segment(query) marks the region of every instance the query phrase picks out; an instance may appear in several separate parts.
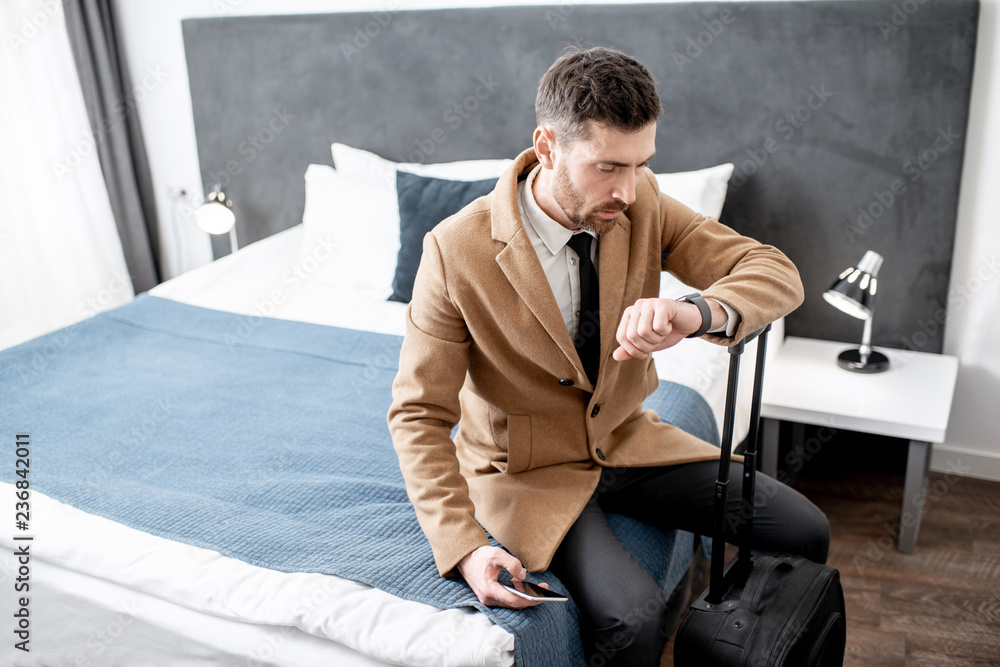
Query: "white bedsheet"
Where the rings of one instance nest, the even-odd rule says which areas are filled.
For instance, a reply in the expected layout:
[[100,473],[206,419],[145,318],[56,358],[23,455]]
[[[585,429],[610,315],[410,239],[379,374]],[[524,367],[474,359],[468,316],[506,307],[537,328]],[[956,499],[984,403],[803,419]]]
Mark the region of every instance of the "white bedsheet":
[[[177,662],[155,661],[147,664],[349,665],[396,664],[439,666],[443,665],[513,665],[514,637],[471,608],[446,610],[400,599],[369,586],[335,576],[282,573],[250,565],[214,552],[155,537],[67,506],[36,492],[32,496],[37,555],[46,578],[38,590],[39,620],[36,651],[15,664],[54,664],[80,657],[80,664],[131,665],[139,655],[177,656]],[[385,300],[389,290],[346,290],[331,283],[324,274],[337,255],[320,242],[312,251],[302,254],[302,228],[297,226],[153,288],[149,294],[190,304],[246,315],[244,325],[252,329],[264,316],[403,335],[405,305]],[[716,412],[721,427],[728,357],[723,348],[693,339],[655,355],[659,377],[689,385],[701,393]],[[84,617],[74,620],[75,635],[62,638],[58,646],[82,646],[77,653],[45,656],[44,633],[75,609]],[[13,506],[12,486],[0,483],[0,505]],[[676,296],[691,290],[667,279],[663,295]],[[9,555],[0,564],[4,580],[13,572]],[[1,596],[0,614],[5,614],[13,596]],[[12,551],[11,538],[0,535],[6,554]],[[751,373],[744,373],[743,394],[749,390]],[[104,643],[109,628],[120,635]],[[61,606],[58,614],[44,607],[48,603]]]

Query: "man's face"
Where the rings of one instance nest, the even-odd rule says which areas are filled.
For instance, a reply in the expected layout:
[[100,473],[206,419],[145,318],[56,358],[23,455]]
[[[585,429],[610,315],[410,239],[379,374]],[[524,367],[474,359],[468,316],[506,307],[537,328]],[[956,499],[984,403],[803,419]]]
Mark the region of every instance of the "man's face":
[[622,212],[635,201],[635,188],[655,150],[656,123],[652,123],[638,132],[626,132],[591,123],[589,136],[555,150],[553,175],[550,194],[570,223],[576,227],[591,230],[599,235],[611,229]]

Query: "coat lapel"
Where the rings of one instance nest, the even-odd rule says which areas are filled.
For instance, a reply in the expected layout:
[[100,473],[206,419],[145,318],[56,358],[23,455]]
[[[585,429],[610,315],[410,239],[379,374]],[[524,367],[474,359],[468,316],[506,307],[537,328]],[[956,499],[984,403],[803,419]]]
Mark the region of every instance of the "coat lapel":
[[523,231],[512,239],[497,256],[498,264],[513,287],[525,304],[576,370],[579,382],[589,383],[563,319],[557,303],[536,255],[535,251],[526,234]]
[[601,371],[609,362],[610,355],[617,347],[616,334],[620,320],[620,314],[624,304],[629,265],[631,222],[623,212],[614,228],[600,236],[598,247],[598,276],[600,287],[601,353]]
[[518,181],[538,163],[533,149],[528,149],[516,158],[513,165],[502,175],[492,196],[491,209],[492,237],[505,244],[496,257],[497,263],[516,292],[568,361],[576,371],[575,381],[581,386],[589,386],[589,382],[568,332],[555,299],[531,242],[523,228],[517,198]]
[[[537,163],[534,151],[530,149],[520,155],[500,179],[494,192],[491,207],[493,238],[506,244],[496,257],[496,261],[519,296],[575,369],[578,386],[592,388],[564,323],[554,296],[539,262],[535,251],[522,225],[517,200],[517,185],[520,177],[527,174]],[[630,247],[631,222],[624,213],[613,228],[601,236],[598,245],[598,257],[600,290],[602,371],[617,344],[615,337],[625,296]]]

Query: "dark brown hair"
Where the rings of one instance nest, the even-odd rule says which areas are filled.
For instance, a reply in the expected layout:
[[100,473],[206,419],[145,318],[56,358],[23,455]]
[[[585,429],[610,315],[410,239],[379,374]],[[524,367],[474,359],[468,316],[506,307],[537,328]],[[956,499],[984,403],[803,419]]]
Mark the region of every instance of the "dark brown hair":
[[656,121],[662,111],[655,80],[644,65],[623,52],[603,47],[588,48],[571,47],[553,63],[541,79],[536,97],[536,117],[538,125],[548,124],[553,127],[558,140],[571,142],[588,137],[588,120],[630,133],[637,131]]

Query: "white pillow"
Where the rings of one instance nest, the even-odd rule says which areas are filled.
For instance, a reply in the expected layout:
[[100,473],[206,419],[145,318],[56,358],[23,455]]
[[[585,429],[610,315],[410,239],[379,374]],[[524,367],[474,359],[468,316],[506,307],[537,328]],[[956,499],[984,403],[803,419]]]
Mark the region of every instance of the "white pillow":
[[[658,185],[661,191],[697,212],[717,219],[722,211],[729,180],[734,170],[734,164],[727,163],[705,169],[687,172],[655,174]],[[661,272],[660,298],[675,298],[697,291],[679,280],[669,272]]]
[[[305,230],[304,256],[309,253],[323,234],[329,234],[349,250],[333,272],[324,271],[324,280],[347,286],[384,291],[386,298],[390,295],[400,243],[398,202],[396,190],[396,169],[424,176],[454,180],[479,180],[499,177],[514,160],[508,159],[463,161],[431,164],[396,163],[369,152],[334,142],[331,148],[335,169],[324,165],[310,165],[306,175],[306,208],[303,219]],[[310,198],[316,201],[310,211]]]
[[499,177],[513,161],[512,159],[487,159],[428,164],[412,163],[397,163],[365,150],[355,148],[334,142],[331,147],[334,164],[338,172],[349,178],[369,185],[389,187],[395,192],[395,177],[397,169],[424,176],[453,180],[473,181]]
[[[350,287],[379,290],[389,296],[399,247],[399,216],[395,185],[396,169],[427,176],[455,180],[476,180],[499,177],[511,163],[511,159],[461,161],[435,164],[396,163],[369,152],[334,142],[331,150],[336,169],[327,165],[311,164],[306,172],[303,257],[314,255],[332,244],[339,251],[322,273],[322,280]],[[717,218],[721,213],[728,183],[735,165],[729,163],[696,171],[655,175],[661,190],[696,211]]]
[[304,233],[302,251],[303,263],[307,258],[322,259],[318,279],[344,287],[382,291],[389,297],[399,246],[398,206],[393,191],[389,197],[384,188],[365,185],[346,178],[329,165],[310,164],[305,175],[305,203],[303,215]]
[[734,170],[734,163],[725,164],[689,172],[655,174],[659,188],[664,193],[699,213],[718,219],[721,214],[730,178]]

